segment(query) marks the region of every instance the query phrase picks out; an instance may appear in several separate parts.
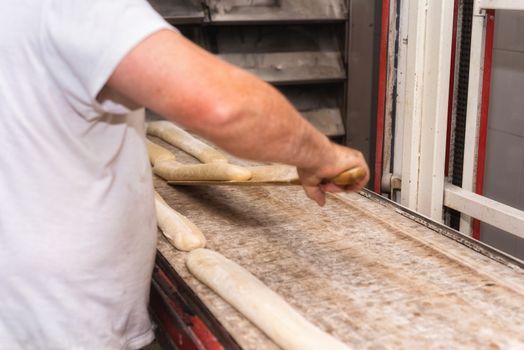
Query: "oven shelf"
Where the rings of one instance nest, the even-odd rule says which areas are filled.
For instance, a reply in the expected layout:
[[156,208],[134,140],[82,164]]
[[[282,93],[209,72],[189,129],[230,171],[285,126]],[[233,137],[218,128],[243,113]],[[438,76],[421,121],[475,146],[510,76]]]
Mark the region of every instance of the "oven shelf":
[[205,16],[201,2],[197,0],[148,0],[154,9],[166,20],[170,23],[175,25],[184,24],[201,23],[205,21]]
[[340,53],[336,52],[289,52],[287,53],[265,53],[267,54],[247,53],[219,54],[219,56],[229,62],[249,71],[264,80],[275,85],[313,83],[321,83],[343,81],[347,78]]
[[323,85],[293,86],[284,86],[279,88],[281,92],[285,95],[304,117],[309,121],[320,131],[329,137],[340,137],[345,135],[345,129],[342,117],[343,99],[339,84],[327,84]]
[[346,77],[345,63],[337,36],[341,28],[334,25],[286,25],[273,25],[269,26],[231,26],[215,27],[212,32],[213,51],[227,61],[248,70],[262,79],[275,85],[292,84],[309,84],[344,81]]
[[208,5],[210,12],[210,19],[212,23],[221,24],[233,24],[280,22],[342,22],[347,20],[347,10],[344,1],[338,0],[228,0],[208,0]]

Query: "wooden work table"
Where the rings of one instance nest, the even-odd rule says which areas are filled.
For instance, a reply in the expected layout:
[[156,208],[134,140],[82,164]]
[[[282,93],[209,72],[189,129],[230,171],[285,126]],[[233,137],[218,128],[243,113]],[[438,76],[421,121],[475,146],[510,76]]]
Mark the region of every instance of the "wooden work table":
[[[327,205],[322,209],[306,198],[300,187],[172,187],[155,177],[155,188],[171,206],[194,222],[205,234],[210,248],[243,266],[281,296],[314,324],[356,349],[497,349],[524,348],[524,271],[521,263],[479,243],[368,193],[329,196]],[[191,275],[184,265],[185,253],[178,251],[160,236],[158,250],[180,278],[195,294],[242,349],[279,349],[274,343],[227,303]],[[189,157],[177,153],[180,162],[195,162]],[[152,140],[164,146],[157,138]]]

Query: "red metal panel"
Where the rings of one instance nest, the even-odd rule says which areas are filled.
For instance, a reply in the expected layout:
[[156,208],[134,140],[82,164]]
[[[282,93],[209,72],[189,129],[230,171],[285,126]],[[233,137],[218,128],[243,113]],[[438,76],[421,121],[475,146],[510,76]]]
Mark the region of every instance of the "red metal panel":
[[175,344],[176,348],[187,350],[200,350],[203,348],[197,345],[197,344],[187,331],[185,326],[180,319],[169,312],[170,308],[168,306],[169,302],[162,296],[160,291],[154,288],[151,290],[150,305],[151,311],[152,311],[163,332],[165,332],[167,338],[171,341],[170,345]]
[[[483,80],[481,102],[479,137],[478,153],[476,179],[476,193],[482,195],[485,171],[486,146],[487,142],[487,130],[489,110],[491,77],[494,39],[495,15],[495,10],[488,10],[486,17],[487,18],[486,33],[484,64]],[[476,239],[480,239],[480,221],[474,219],[473,224],[473,237]]]
[[376,193],[381,193],[382,164],[383,158],[384,129],[385,109],[387,78],[387,60],[388,42],[389,24],[390,0],[382,0],[382,7],[380,46],[379,75],[378,90],[378,98],[376,122],[376,144],[375,153],[374,176],[374,184],[373,188]]
[[162,256],[158,255],[153,277],[150,302],[151,312],[159,324],[163,337],[169,339],[170,345],[183,350],[209,350],[240,349],[234,341],[219,324],[205,307],[192,293],[176,273],[166,262]]
[[[191,349],[206,350],[222,350],[224,349],[217,339],[200,318],[196,315],[188,313],[181,304],[176,302],[178,298],[172,298],[168,297],[166,301],[168,305],[176,314],[183,323],[184,327],[178,327],[171,319],[167,318],[166,311],[161,308],[157,300],[152,300],[151,304],[157,318],[162,321],[162,325],[171,337],[171,340],[182,349],[193,350]],[[164,285],[169,287],[172,293],[177,293],[177,288],[173,282],[169,278],[163,270],[157,269],[156,277],[162,281]]]

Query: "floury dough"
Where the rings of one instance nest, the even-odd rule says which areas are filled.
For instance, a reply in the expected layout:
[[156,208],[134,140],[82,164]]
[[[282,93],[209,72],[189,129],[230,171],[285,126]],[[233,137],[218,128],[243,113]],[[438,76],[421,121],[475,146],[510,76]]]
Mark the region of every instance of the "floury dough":
[[349,350],[350,348],[335,338],[326,333],[308,321],[293,308],[280,296],[264,284],[249,272],[237,264],[216,252],[206,249],[197,249],[187,254],[186,265],[189,271],[200,281],[206,285],[228,302],[259,328],[278,345],[286,350]]
[[252,175],[251,179],[253,182],[262,181],[288,181],[297,180],[298,178],[297,168],[293,166],[281,164],[273,164],[269,165],[251,166],[246,168],[251,171]]
[[184,251],[190,251],[199,248],[205,248],[206,240],[203,234],[197,226],[184,216],[177,212],[168,205],[159,194],[155,192],[155,203],[157,220],[157,224],[164,235],[175,248]]
[[199,140],[184,130],[173,123],[168,121],[154,121],[147,124],[147,133],[154,136],[158,137],[176,147],[182,150],[198,159],[203,163],[226,162],[228,161],[225,155],[212,147]]
[[227,163],[220,162],[205,164],[191,164],[187,165],[174,161],[167,161],[156,162],[153,168],[153,172],[157,175],[168,181],[245,181],[250,179],[252,175],[248,169]]
[[146,142],[147,150],[150,162],[153,165],[158,162],[168,160],[174,161],[176,160],[176,156],[171,152],[163,147],[160,146],[154,143],[147,139],[146,138]]
[[243,167],[223,162],[216,162],[201,164],[184,164],[176,161],[176,156],[168,150],[146,139],[146,143],[148,154],[150,161],[153,166],[153,172],[157,175],[168,181],[196,181],[200,180],[235,181],[242,181],[249,180],[252,176],[251,171]]

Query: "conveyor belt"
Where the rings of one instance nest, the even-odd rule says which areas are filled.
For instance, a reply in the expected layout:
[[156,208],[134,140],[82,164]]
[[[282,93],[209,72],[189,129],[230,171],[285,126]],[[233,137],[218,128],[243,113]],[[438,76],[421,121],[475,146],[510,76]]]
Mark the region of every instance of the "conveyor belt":
[[[356,194],[329,197],[327,207],[321,208],[309,201],[298,187],[215,188],[211,187],[173,188],[157,177],[154,185],[167,202],[198,225],[206,235],[209,247],[242,265],[285,299],[312,322],[356,349],[433,349],[438,348],[461,349],[524,348],[524,273],[521,263],[436,225],[430,228],[427,220],[407,214],[392,204],[367,196]],[[190,275],[184,265],[184,253],[177,251],[161,238],[158,245],[159,251],[243,349],[277,349],[276,345],[234,309]],[[189,162],[193,160],[178,153],[180,162]]]

